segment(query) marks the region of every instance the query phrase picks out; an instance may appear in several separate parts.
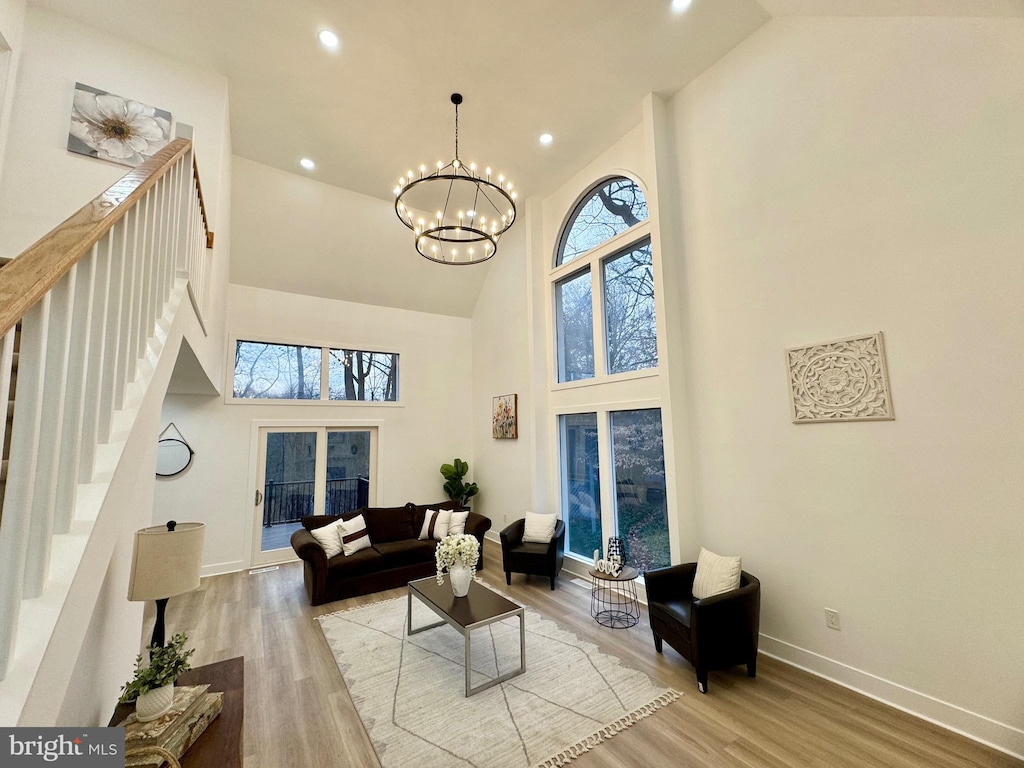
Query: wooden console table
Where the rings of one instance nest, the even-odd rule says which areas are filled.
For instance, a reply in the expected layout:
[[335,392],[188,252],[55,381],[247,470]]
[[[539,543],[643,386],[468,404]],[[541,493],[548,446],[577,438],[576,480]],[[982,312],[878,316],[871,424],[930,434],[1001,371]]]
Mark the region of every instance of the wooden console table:
[[[202,735],[185,753],[180,761],[183,768],[242,768],[244,703],[244,657],[236,657],[231,659],[195,668],[180,676],[177,682],[181,686],[210,684],[210,692],[223,692],[222,712],[210,724]],[[123,721],[134,709],[133,704],[119,704],[108,725],[114,726]]]

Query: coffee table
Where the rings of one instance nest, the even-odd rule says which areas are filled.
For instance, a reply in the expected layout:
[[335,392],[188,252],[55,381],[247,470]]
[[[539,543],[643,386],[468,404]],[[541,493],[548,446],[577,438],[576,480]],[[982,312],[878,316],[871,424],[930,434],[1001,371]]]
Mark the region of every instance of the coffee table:
[[[453,627],[463,635],[465,643],[465,697],[473,695],[525,672],[526,666],[525,641],[525,619],[524,608],[476,581],[471,582],[468,594],[461,598],[455,598],[446,574],[443,583],[438,584],[435,576],[408,582],[407,635],[412,635],[447,624]],[[475,687],[471,686],[471,634],[473,630],[514,616],[519,616],[520,638],[520,665],[518,669],[506,673]],[[414,596],[443,620],[413,629],[412,622],[412,602]]]

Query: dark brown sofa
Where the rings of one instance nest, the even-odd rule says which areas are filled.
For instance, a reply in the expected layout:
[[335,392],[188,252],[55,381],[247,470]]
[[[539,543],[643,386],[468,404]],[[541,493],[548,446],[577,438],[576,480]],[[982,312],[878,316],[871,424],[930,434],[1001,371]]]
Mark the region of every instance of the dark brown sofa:
[[[419,541],[418,537],[427,509],[460,509],[454,501],[425,505],[407,504],[400,507],[359,509],[340,516],[347,520],[363,513],[372,546],[349,556],[340,554],[328,560],[322,547],[309,531],[336,521],[339,516],[313,516],[301,518],[303,527],[291,536],[291,545],[303,563],[305,587],[313,606],[402,586],[415,579],[433,575],[436,571],[434,555],[437,542],[432,540]],[[470,512],[466,524],[465,532],[476,537],[481,544],[477,570],[483,568],[483,537],[492,524],[486,517]]]

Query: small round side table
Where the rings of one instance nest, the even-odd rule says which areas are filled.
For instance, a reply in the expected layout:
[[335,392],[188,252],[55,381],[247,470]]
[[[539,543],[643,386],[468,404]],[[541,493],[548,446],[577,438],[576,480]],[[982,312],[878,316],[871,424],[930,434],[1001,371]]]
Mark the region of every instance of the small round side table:
[[625,566],[617,577],[593,569],[589,571],[592,581],[591,615],[600,625],[611,628],[627,628],[635,626],[639,621],[640,614],[639,603],[635,585],[639,573],[636,568]]

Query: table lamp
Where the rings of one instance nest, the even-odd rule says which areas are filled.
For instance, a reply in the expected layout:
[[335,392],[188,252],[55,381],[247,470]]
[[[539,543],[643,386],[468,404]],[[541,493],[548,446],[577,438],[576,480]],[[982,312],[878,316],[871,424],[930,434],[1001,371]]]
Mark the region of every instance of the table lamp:
[[201,523],[178,523],[170,521],[164,526],[153,526],[136,531],[128,596],[128,601],[141,601],[156,600],[157,612],[151,645],[163,647],[165,640],[165,610],[169,598],[197,589],[200,584],[203,544],[205,525]]

